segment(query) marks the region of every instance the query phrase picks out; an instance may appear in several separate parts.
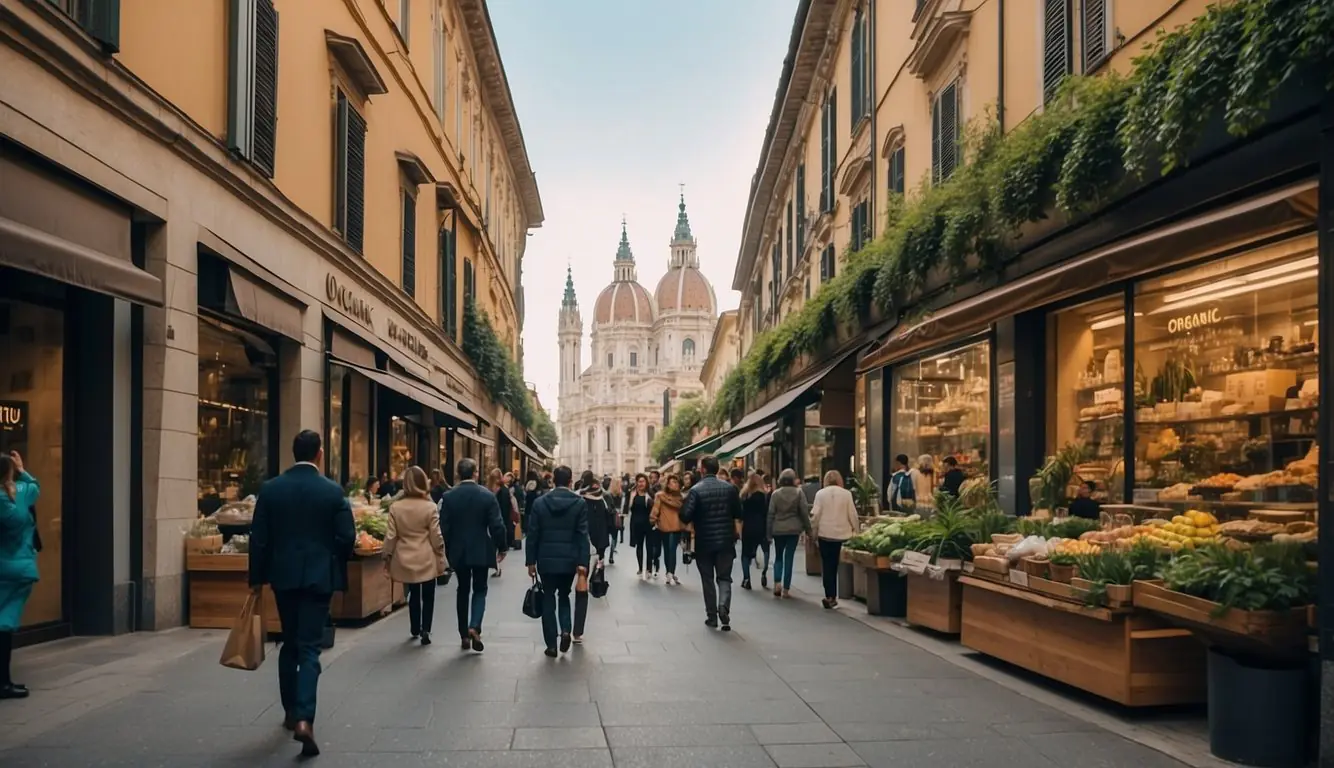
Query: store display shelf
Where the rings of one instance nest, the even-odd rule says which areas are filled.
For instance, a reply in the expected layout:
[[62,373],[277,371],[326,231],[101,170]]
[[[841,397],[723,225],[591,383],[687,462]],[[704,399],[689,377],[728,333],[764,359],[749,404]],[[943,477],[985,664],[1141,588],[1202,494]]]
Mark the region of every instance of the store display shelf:
[[1162,505],[1169,505],[1173,507],[1204,508],[1216,509],[1221,508],[1258,509],[1286,511],[1312,511],[1318,508],[1318,502],[1282,502],[1260,501],[1222,500],[1207,500],[1196,497],[1183,499],[1159,499],[1156,503]]
[[1124,419],[1124,413],[1122,412],[1100,416],[1083,418],[1078,419],[1076,423],[1083,424],[1087,424],[1105,421],[1120,420]]
[[1200,417],[1195,417],[1187,419],[1136,419],[1136,427],[1155,427],[1224,422],[1238,422],[1258,419],[1273,418],[1281,418],[1294,415],[1314,412],[1318,410],[1318,405],[1305,407],[1264,412],[1246,413]]
[[1305,364],[1312,364],[1318,362],[1318,353],[1304,353],[1296,355],[1276,357],[1271,361],[1264,364],[1226,370],[1209,370],[1195,371],[1194,374],[1197,380],[1202,377],[1215,377],[1277,369],[1298,369]]

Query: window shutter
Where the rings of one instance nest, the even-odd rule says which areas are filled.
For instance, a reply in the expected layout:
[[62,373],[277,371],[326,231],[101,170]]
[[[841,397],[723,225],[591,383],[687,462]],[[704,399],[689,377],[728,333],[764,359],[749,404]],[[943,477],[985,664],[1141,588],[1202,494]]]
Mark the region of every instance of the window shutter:
[[788,274],[792,273],[794,266],[794,257],[793,250],[794,240],[793,201],[788,201],[786,209],[786,267]]
[[84,0],[81,6],[78,22],[88,34],[101,43],[106,53],[115,53],[119,51],[120,27],[120,0]]
[[891,154],[889,165],[889,191],[896,194],[904,194],[905,190],[905,170],[904,166],[905,158],[905,148],[901,146]]
[[470,259],[464,258],[463,282],[465,306],[475,298],[474,293],[474,273],[472,261]]
[[828,149],[829,155],[827,176],[825,181],[827,192],[827,210],[833,211],[836,206],[835,186],[834,179],[838,165],[837,134],[837,96],[836,89],[830,91],[829,98],[829,140]]
[[836,259],[834,246],[831,242],[826,248],[828,263],[828,278],[831,280],[836,277]]
[[345,236],[348,243],[358,253],[363,252],[364,225],[365,128],[366,123],[359,113],[348,104],[346,112],[347,116],[346,163],[346,222]]
[[958,134],[959,122],[957,81],[945,87],[938,95],[933,113],[933,177],[936,182],[944,181],[950,177],[957,166],[958,160]]
[[415,199],[406,191],[402,191],[402,288],[409,297],[415,297],[416,276],[415,271],[415,226],[416,222]]
[[805,231],[806,222],[805,199],[806,186],[805,173],[805,165],[803,161],[798,167],[796,173],[796,188],[795,192],[796,200],[796,249],[799,254],[804,251]]
[[443,24],[440,19],[438,6],[433,3],[433,14],[434,20],[432,33],[433,39],[434,75],[434,100],[437,118],[440,121],[442,132],[444,128],[446,84],[445,75],[445,58],[446,54]]
[[450,340],[457,340],[456,265],[452,250],[452,230],[445,228],[440,228],[438,236],[438,257],[440,261],[441,289],[440,288],[441,318],[442,327]]
[[1072,70],[1070,0],[1045,0],[1044,18],[1043,84],[1044,102],[1049,101],[1055,94],[1066,77]]
[[347,161],[348,115],[350,108],[345,94],[340,89],[337,93],[335,111],[335,156],[334,160],[335,174],[335,211],[334,222],[335,228],[347,239]]
[[279,17],[272,0],[256,0],[254,55],[252,161],[271,178],[275,170],[278,75]]
[[859,7],[855,13],[852,31],[850,66],[851,70],[850,77],[852,93],[850,103],[850,128],[854,128],[864,113],[862,104],[863,94],[863,59],[864,55],[862,30],[864,21]]
[[820,209],[821,213],[828,211],[830,206],[827,196],[827,178],[830,172],[829,165],[830,126],[829,121],[830,101],[827,97],[821,113],[821,146]]
[[1108,51],[1107,0],[1084,0],[1082,7],[1083,69],[1086,74],[1095,69],[1106,56]]
[[398,29],[406,47],[410,47],[410,20],[411,0],[400,0],[399,19]]

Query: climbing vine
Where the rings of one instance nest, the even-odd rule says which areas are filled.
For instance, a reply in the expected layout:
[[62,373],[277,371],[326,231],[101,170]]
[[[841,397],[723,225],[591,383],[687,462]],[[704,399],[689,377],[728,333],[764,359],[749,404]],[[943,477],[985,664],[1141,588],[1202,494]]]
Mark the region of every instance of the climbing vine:
[[1122,191],[1125,181],[1170,173],[1184,166],[1210,122],[1220,118],[1231,135],[1244,136],[1263,124],[1276,88],[1299,73],[1318,73],[1334,89],[1334,3],[1329,0],[1239,0],[1212,4],[1190,24],[1160,35],[1134,62],[1133,74],[1070,78],[1054,100],[1004,137],[990,119],[970,127],[965,154],[970,161],[942,184],[922,184],[914,199],[892,201],[885,231],[876,240],[848,258],[842,274],[822,287],[802,308],[759,336],[739,365],[725,379],[705,420],[715,427],[740,414],[747,401],[775,382],[785,379],[796,361],[848,336],[839,330],[857,331],[867,317],[901,317],[927,298],[928,287],[944,282],[944,288],[995,276],[1013,259],[1023,228],[1057,211],[1074,216],[1090,214]]
[[690,444],[692,436],[697,429],[705,426],[710,409],[703,399],[696,397],[683,399],[676,408],[669,423],[659,432],[650,446],[650,454],[660,464],[670,461],[675,453]]
[[513,357],[497,335],[488,316],[470,298],[465,302],[463,334],[463,350],[472,363],[485,390],[493,401],[504,408],[526,429],[534,428],[535,410],[521,372]]

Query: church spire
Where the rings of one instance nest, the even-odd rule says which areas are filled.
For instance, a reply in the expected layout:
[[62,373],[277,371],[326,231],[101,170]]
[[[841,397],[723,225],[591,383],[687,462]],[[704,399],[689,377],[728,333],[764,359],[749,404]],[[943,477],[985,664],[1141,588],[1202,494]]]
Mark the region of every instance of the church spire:
[[564,295],[562,302],[562,309],[568,309],[577,308],[577,300],[572,277],[572,270],[571,266],[567,264],[567,276]]
[[616,255],[616,261],[633,261],[633,256],[628,239],[627,224],[625,217],[623,215],[622,220],[622,230],[619,244]]
[[683,191],[682,190],[678,210],[678,216],[673,238],[673,242],[684,242],[693,240],[691,231],[686,211]]
[[632,282],[637,280],[634,258],[628,239],[627,226],[625,217],[623,215],[621,236],[614,263],[614,282]]

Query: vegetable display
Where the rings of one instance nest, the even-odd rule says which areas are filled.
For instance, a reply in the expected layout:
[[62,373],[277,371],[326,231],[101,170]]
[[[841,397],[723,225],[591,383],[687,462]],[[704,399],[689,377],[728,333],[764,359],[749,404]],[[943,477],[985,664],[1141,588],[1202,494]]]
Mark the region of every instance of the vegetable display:
[[1263,610],[1284,610],[1310,604],[1314,599],[1315,581],[1300,547],[1278,544],[1264,544],[1240,550],[1216,544],[1209,544],[1193,550],[1179,552],[1160,569],[1165,586],[1169,589],[1218,603],[1217,616],[1233,608],[1250,611]]

